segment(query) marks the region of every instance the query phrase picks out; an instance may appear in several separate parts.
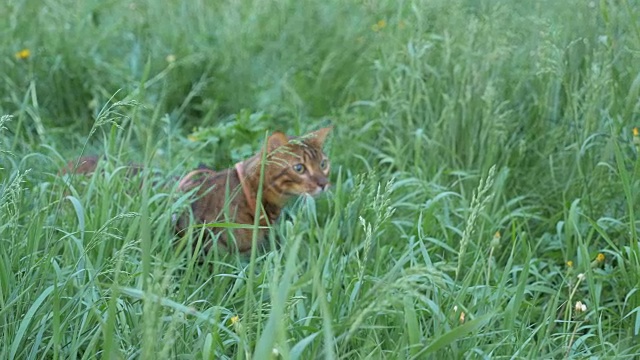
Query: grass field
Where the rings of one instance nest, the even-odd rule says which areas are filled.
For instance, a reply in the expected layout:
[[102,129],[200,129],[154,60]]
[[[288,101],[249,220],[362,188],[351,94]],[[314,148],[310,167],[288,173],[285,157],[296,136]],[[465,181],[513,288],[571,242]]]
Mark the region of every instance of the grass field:
[[[640,136],[633,127],[640,126],[640,6],[634,1],[405,0],[355,1],[329,0],[232,1],[6,0],[0,4],[0,116],[0,359],[188,359],[360,359],[494,359],[635,358],[640,356],[640,247],[639,242]],[[211,256],[205,266],[172,243],[171,215],[186,205],[174,188],[153,188],[147,180],[140,188],[126,179],[124,164],[140,161],[164,176],[181,175],[202,162],[221,170],[258,150],[268,130],[300,134],[330,124],[335,125],[326,150],[332,161],[332,189],[326,196],[294,202],[271,234],[283,242],[279,249],[244,258]],[[67,179],[55,175],[66,161],[81,154],[107,154],[103,176]]]

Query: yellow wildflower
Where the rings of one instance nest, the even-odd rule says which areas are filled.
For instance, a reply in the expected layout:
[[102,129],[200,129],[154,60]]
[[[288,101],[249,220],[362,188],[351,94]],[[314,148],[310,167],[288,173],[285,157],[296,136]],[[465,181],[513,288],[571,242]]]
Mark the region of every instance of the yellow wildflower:
[[243,326],[242,328],[242,324],[238,315],[234,315],[236,316],[232,316],[229,320],[230,326],[232,326],[235,332],[239,333],[242,332]]
[[570,260],[566,262],[567,267],[572,268],[573,266],[573,261]]
[[602,266],[605,260],[605,255],[602,253],[598,253],[595,259],[592,261],[591,266],[593,268],[597,267]]
[[31,54],[30,50],[25,48],[15,53],[15,58],[19,60],[25,60],[29,58]]
[[197,142],[198,140],[198,138],[194,135],[192,134],[187,136],[187,139],[192,142]]
[[633,136],[636,137],[640,136],[640,129],[639,131],[638,127],[634,127],[632,130]]
[[375,32],[377,32],[385,28],[386,26],[386,22],[383,18],[376,23],[377,24],[372,25],[372,30]]

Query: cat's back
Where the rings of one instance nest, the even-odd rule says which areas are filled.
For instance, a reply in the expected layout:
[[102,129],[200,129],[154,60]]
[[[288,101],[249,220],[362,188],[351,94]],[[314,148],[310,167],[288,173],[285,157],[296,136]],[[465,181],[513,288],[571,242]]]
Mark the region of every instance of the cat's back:
[[191,204],[192,211],[196,218],[205,219],[217,218],[220,213],[227,207],[231,207],[243,206],[242,196],[237,195],[242,192],[239,178],[237,172],[233,169],[227,169],[220,171],[214,171],[206,169],[198,169],[186,175],[179,187],[181,191],[189,191],[197,189],[194,193],[194,200]]

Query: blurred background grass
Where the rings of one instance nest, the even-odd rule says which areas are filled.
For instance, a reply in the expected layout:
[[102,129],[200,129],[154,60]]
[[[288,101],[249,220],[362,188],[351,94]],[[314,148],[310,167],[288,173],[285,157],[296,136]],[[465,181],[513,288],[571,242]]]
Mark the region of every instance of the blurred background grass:
[[[1,21],[0,114],[9,115],[0,134],[2,177],[0,299],[1,357],[140,356],[269,357],[265,349],[277,349],[284,358],[535,357],[631,357],[638,353],[640,250],[637,237],[638,135],[631,130],[638,124],[640,80],[640,8],[631,1],[323,1],[165,2],[139,1],[7,1],[0,4]],[[327,151],[334,165],[334,191],[315,203],[294,206],[277,231],[286,243],[282,249],[250,262],[216,262],[209,274],[170,246],[170,216],[182,203],[145,185],[141,194],[127,192],[120,165],[136,160],[177,175],[203,162],[219,170],[255,152],[267,129],[299,134],[330,123],[335,126]],[[62,184],[54,175],[65,160],[82,153],[109,153],[107,176],[87,179],[79,190]],[[588,305],[585,313],[573,306],[579,300]]]

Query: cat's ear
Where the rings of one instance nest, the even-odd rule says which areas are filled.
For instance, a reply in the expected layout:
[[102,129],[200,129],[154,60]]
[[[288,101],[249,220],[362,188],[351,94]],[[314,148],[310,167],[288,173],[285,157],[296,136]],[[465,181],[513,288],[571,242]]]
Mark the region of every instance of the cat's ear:
[[274,151],[280,147],[285,145],[289,143],[287,136],[281,132],[275,132],[268,138],[267,143],[268,154]]
[[326,127],[310,133],[306,136],[305,137],[305,142],[306,142],[310,145],[317,148],[322,148],[327,136],[332,129],[333,128],[331,125],[330,127]]

